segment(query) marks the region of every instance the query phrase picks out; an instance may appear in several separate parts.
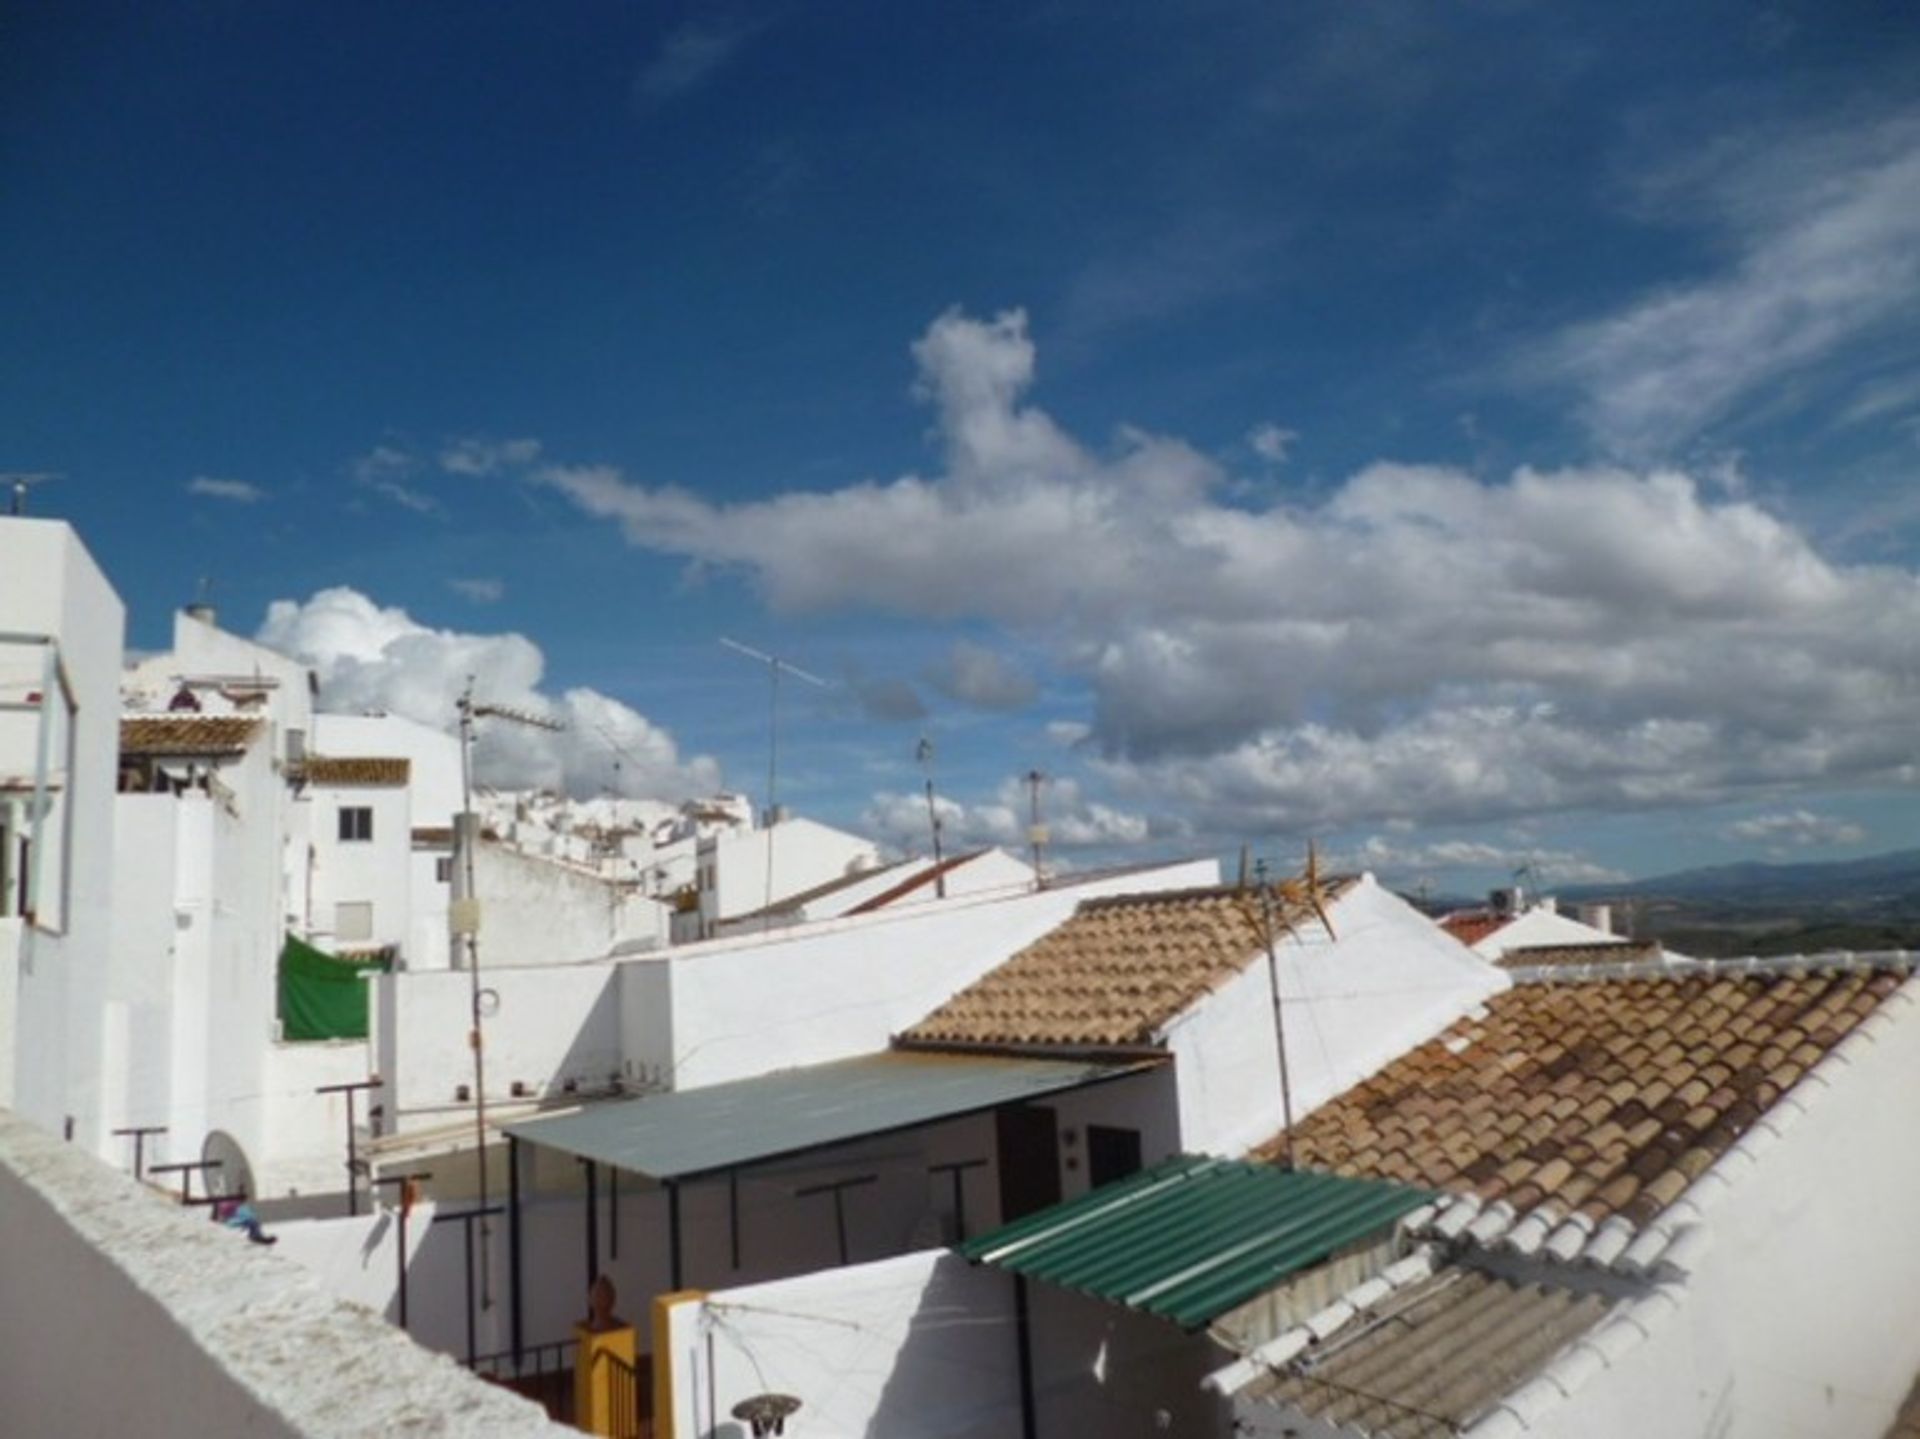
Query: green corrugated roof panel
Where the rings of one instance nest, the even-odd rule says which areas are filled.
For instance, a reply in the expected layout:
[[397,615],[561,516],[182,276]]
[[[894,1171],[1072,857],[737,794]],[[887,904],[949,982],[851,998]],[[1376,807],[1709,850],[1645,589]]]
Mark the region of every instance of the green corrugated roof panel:
[[1178,1156],[1140,1173],[966,1242],[959,1249],[963,1256],[1171,1320],[1187,1329],[1198,1328],[1287,1278],[1370,1236],[1434,1197],[1430,1192],[1388,1182],[1205,1157]]
[[663,1181],[689,1178],[878,1134],[1044,1097],[1142,1071],[1158,1061],[1108,1063],[906,1051],[889,1051],[688,1090],[590,1105],[572,1114],[524,1120],[504,1127],[510,1136]]

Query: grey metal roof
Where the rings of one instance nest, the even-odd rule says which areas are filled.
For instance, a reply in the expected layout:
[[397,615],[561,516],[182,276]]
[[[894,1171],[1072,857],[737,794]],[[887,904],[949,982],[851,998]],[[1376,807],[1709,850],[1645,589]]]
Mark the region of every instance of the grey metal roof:
[[684,1179],[1011,1104],[1114,1079],[1158,1064],[1157,1060],[1119,1064],[919,1052],[891,1051],[706,1087],[595,1105],[565,1116],[529,1120],[504,1127],[509,1136],[663,1181]]
[[1461,1432],[1494,1405],[1540,1371],[1560,1350],[1603,1318],[1610,1304],[1602,1296],[1561,1287],[1511,1282],[1477,1270],[1450,1267],[1362,1313],[1302,1359],[1243,1390],[1244,1398],[1288,1406],[1329,1427],[1386,1439],[1439,1439]]
[[1199,1327],[1355,1243],[1388,1231],[1399,1217],[1431,1201],[1432,1193],[1394,1183],[1283,1169],[1270,1165],[1197,1156],[1177,1156],[1138,1174],[1008,1224],[959,1246],[963,1256],[1174,1321],[1188,1330]]

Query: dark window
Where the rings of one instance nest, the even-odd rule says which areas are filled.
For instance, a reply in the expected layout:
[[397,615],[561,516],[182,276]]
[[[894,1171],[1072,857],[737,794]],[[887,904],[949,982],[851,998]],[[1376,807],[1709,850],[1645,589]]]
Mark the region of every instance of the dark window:
[[1090,1185],[1097,1187],[1125,1178],[1143,1168],[1141,1134],[1137,1130],[1095,1125],[1088,1125],[1086,1131]]
[[371,807],[342,807],[338,813],[338,836],[340,841],[370,841],[373,837],[373,812]]
[[436,859],[435,874],[436,881],[440,883],[451,883],[453,871],[453,861],[451,856],[441,856]]

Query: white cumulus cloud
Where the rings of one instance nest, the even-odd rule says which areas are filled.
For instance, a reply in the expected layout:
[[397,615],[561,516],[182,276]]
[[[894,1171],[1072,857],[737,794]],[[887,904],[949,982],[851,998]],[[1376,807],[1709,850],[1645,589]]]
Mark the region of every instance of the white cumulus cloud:
[[631,544],[743,576],[782,611],[855,610],[996,624],[1041,645],[1093,692],[1089,745],[1120,802],[1148,813],[1188,815],[1204,832],[1236,835],[1413,818],[1427,825],[1575,808],[1629,809],[1725,800],[1844,782],[1912,783],[1911,715],[1920,698],[1920,579],[1908,568],[1839,564],[1755,500],[1674,468],[1520,469],[1494,482],[1439,465],[1374,463],[1310,502],[1236,503],[1230,475],[1183,440],[1120,426],[1103,445],[1076,438],[1026,398],[1037,372],[1037,352],[1019,311],[984,320],[950,311],[913,346],[921,394],[936,412],[939,472],[722,505],[677,487],[639,484],[612,467],[545,466],[536,480],[622,528]]
[[[1156,835],[1147,817],[1091,800],[1074,780],[1062,778],[1046,781],[1041,793],[1041,817],[1049,832],[1049,845],[1070,849],[1090,849],[1140,845]],[[943,843],[949,849],[992,845],[1024,852],[1028,842],[1031,797],[1024,782],[1010,778],[989,801],[969,805],[936,794],[935,806],[941,818]],[[929,849],[929,822],[924,793],[885,791],[875,794],[861,820],[866,830],[896,848],[923,853]]]
[[543,688],[544,655],[534,642],[516,633],[481,634],[428,628],[397,607],[384,607],[350,587],[320,591],[304,601],[273,601],[256,639],[315,668],[323,706],[345,712],[390,712],[442,729],[453,727],[457,699],[472,676],[476,698],[558,721],[566,727],[558,733],[483,719],[475,746],[475,768],[480,781],[500,788],[547,788],[586,796],[615,784],[622,795],[677,800],[719,789],[718,765],[707,756],[682,757],[671,735],[619,700],[584,687],[553,694]]
[[1724,831],[1727,838],[1775,847],[1817,847],[1859,844],[1868,837],[1864,828],[1859,824],[1801,809],[1757,815],[1731,823]]

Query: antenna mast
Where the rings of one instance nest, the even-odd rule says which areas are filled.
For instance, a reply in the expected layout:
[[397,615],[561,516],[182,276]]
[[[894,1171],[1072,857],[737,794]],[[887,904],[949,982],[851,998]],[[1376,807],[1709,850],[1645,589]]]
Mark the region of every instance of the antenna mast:
[[1277,1051],[1283,1130],[1283,1168],[1290,1171],[1296,1168],[1295,1160],[1290,1080],[1275,937],[1276,925],[1273,907],[1274,887],[1269,883],[1266,860],[1260,859],[1254,867],[1262,904],[1262,927],[1267,958]]
[[1041,821],[1040,798],[1041,788],[1047,778],[1045,774],[1036,768],[1028,772],[1023,778],[1030,792],[1030,822],[1027,830],[1036,889],[1044,888],[1043,851],[1050,838],[1048,827]]
[[474,864],[478,825],[472,809],[472,774],[471,753],[476,719],[494,718],[531,728],[555,732],[565,729],[561,723],[529,712],[475,701],[472,675],[458,701],[463,809],[455,824],[454,894],[448,917],[456,968],[463,954],[470,977],[470,1030],[468,1038],[474,1065],[473,1095],[480,1224],[480,1292],[482,1309],[492,1308],[484,1076],[483,1021],[483,990],[480,983],[478,939],[480,911],[475,889]]
[[936,804],[933,774],[934,748],[931,740],[923,734],[917,745],[916,758],[926,771],[925,788],[937,898],[946,898],[946,884],[941,843],[942,823]]
[[765,879],[762,913],[762,929],[771,927],[774,879],[774,831],[777,821],[777,765],[779,722],[779,677],[783,670],[821,688],[830,688],[829,682],[777,656],[763,652],[722,636],[719,641],[722,646],[768,666],[770,690],[766,827],[767,833]]
[[26,516],[28,494],[31,487],[64,477],[60,472],[44,472],[0,472],[0,480],[10,488],[9,514],[14,517]]

